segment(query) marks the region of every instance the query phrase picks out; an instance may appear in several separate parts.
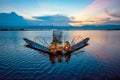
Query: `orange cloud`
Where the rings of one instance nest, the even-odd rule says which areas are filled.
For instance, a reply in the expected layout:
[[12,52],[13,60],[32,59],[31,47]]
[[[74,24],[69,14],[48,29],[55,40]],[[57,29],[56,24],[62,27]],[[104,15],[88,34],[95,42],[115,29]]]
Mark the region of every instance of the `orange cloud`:
[[78,21],[74,21],[71,23],[69,24],[73,26],[77,26],[90,25],[96,25],[108,22],[111,18],[107,17],[108,18],[97,18],[89,20]]

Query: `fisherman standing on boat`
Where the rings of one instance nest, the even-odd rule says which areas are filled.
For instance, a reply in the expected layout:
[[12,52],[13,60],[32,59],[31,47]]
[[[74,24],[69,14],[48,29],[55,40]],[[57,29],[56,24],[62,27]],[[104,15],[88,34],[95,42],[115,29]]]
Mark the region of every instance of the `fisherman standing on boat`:
[[64,48],[65,51],[70,51],[71,49],[71,45],[68,40],[67,42],[66,40]]
[[56,53],[57,49],[56,44],[53,42],[51,42],[51,44],[49,48],[50,48],[50,52],[55,53]]

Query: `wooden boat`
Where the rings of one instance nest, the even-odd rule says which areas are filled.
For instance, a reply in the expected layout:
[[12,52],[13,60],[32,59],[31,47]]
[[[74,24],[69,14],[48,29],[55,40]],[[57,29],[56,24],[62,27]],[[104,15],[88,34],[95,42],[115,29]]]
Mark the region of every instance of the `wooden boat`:
[[[53,53],[49,51],[49,48],[44,46],[45,45],[42,45],[31,40],[26,38],[23,38],[23,40],[28,44],[24,46],[40,51],[47,54],[53,54]],[[85,39],[72,46],[70,51],[64,52],[67,53],[72,53],[82,48],[87,46],[88,44],[88,42],[90,38],[85,38]],[[62,54],[62,51],[61,52]]]

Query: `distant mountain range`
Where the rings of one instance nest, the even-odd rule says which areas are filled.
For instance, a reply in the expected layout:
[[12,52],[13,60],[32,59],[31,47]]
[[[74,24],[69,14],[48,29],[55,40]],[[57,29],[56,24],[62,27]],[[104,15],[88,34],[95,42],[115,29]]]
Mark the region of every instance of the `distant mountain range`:
[[74,26],[70,26],[69,23],[72,22],[68,17],[61,15],[44,16],[40,17],[39,16],[37,17],[33,17],[37,20],[28,20],[21,16],[20,16],[14,12],[10,12],[12,13],[0,13],[0,20],[1,18],[0,25],[0,29],[78,29],[93,30],[107,30],[105,29],[109,30],[113,30],[113,29],[115,30],[120,29],[120,25],[97,25],[99,26],[93,25],[77,26],[78,27]]
[[120,30],[120,25],[96,25],[98,26],[94,25],[86,25],[81,27],[76,27],[74,28],[78,29],[91,30],[118,30],[116,29]]

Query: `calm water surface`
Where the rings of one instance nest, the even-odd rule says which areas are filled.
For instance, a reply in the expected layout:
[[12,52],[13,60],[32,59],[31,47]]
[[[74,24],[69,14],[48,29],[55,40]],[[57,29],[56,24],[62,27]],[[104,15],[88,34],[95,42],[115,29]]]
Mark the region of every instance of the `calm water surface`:
[[[60,64],[56,59],[56,64],[51,64],[50,60],[48,55],[44,54],[32,49],[24,47],[25,43],[23,39],[25,37],[35,41],[39,42],[37,38],[40,36],[44,37],[49,44],[52,40],[52,30],[49,31],[5,31],[0,32],[0,80],[113,80],[120,79],[120,31],[63,31],[63,35],[64,41],[67,40],[72,41],[72,39],[76,36],[81,35],[82,37],[83,38],[90,37],[89,45],[86,47],[72,54],[69,62],[65,62],[65,58],[63,56],[63,60]],[[80,40],[76,40],[77,43]]]

